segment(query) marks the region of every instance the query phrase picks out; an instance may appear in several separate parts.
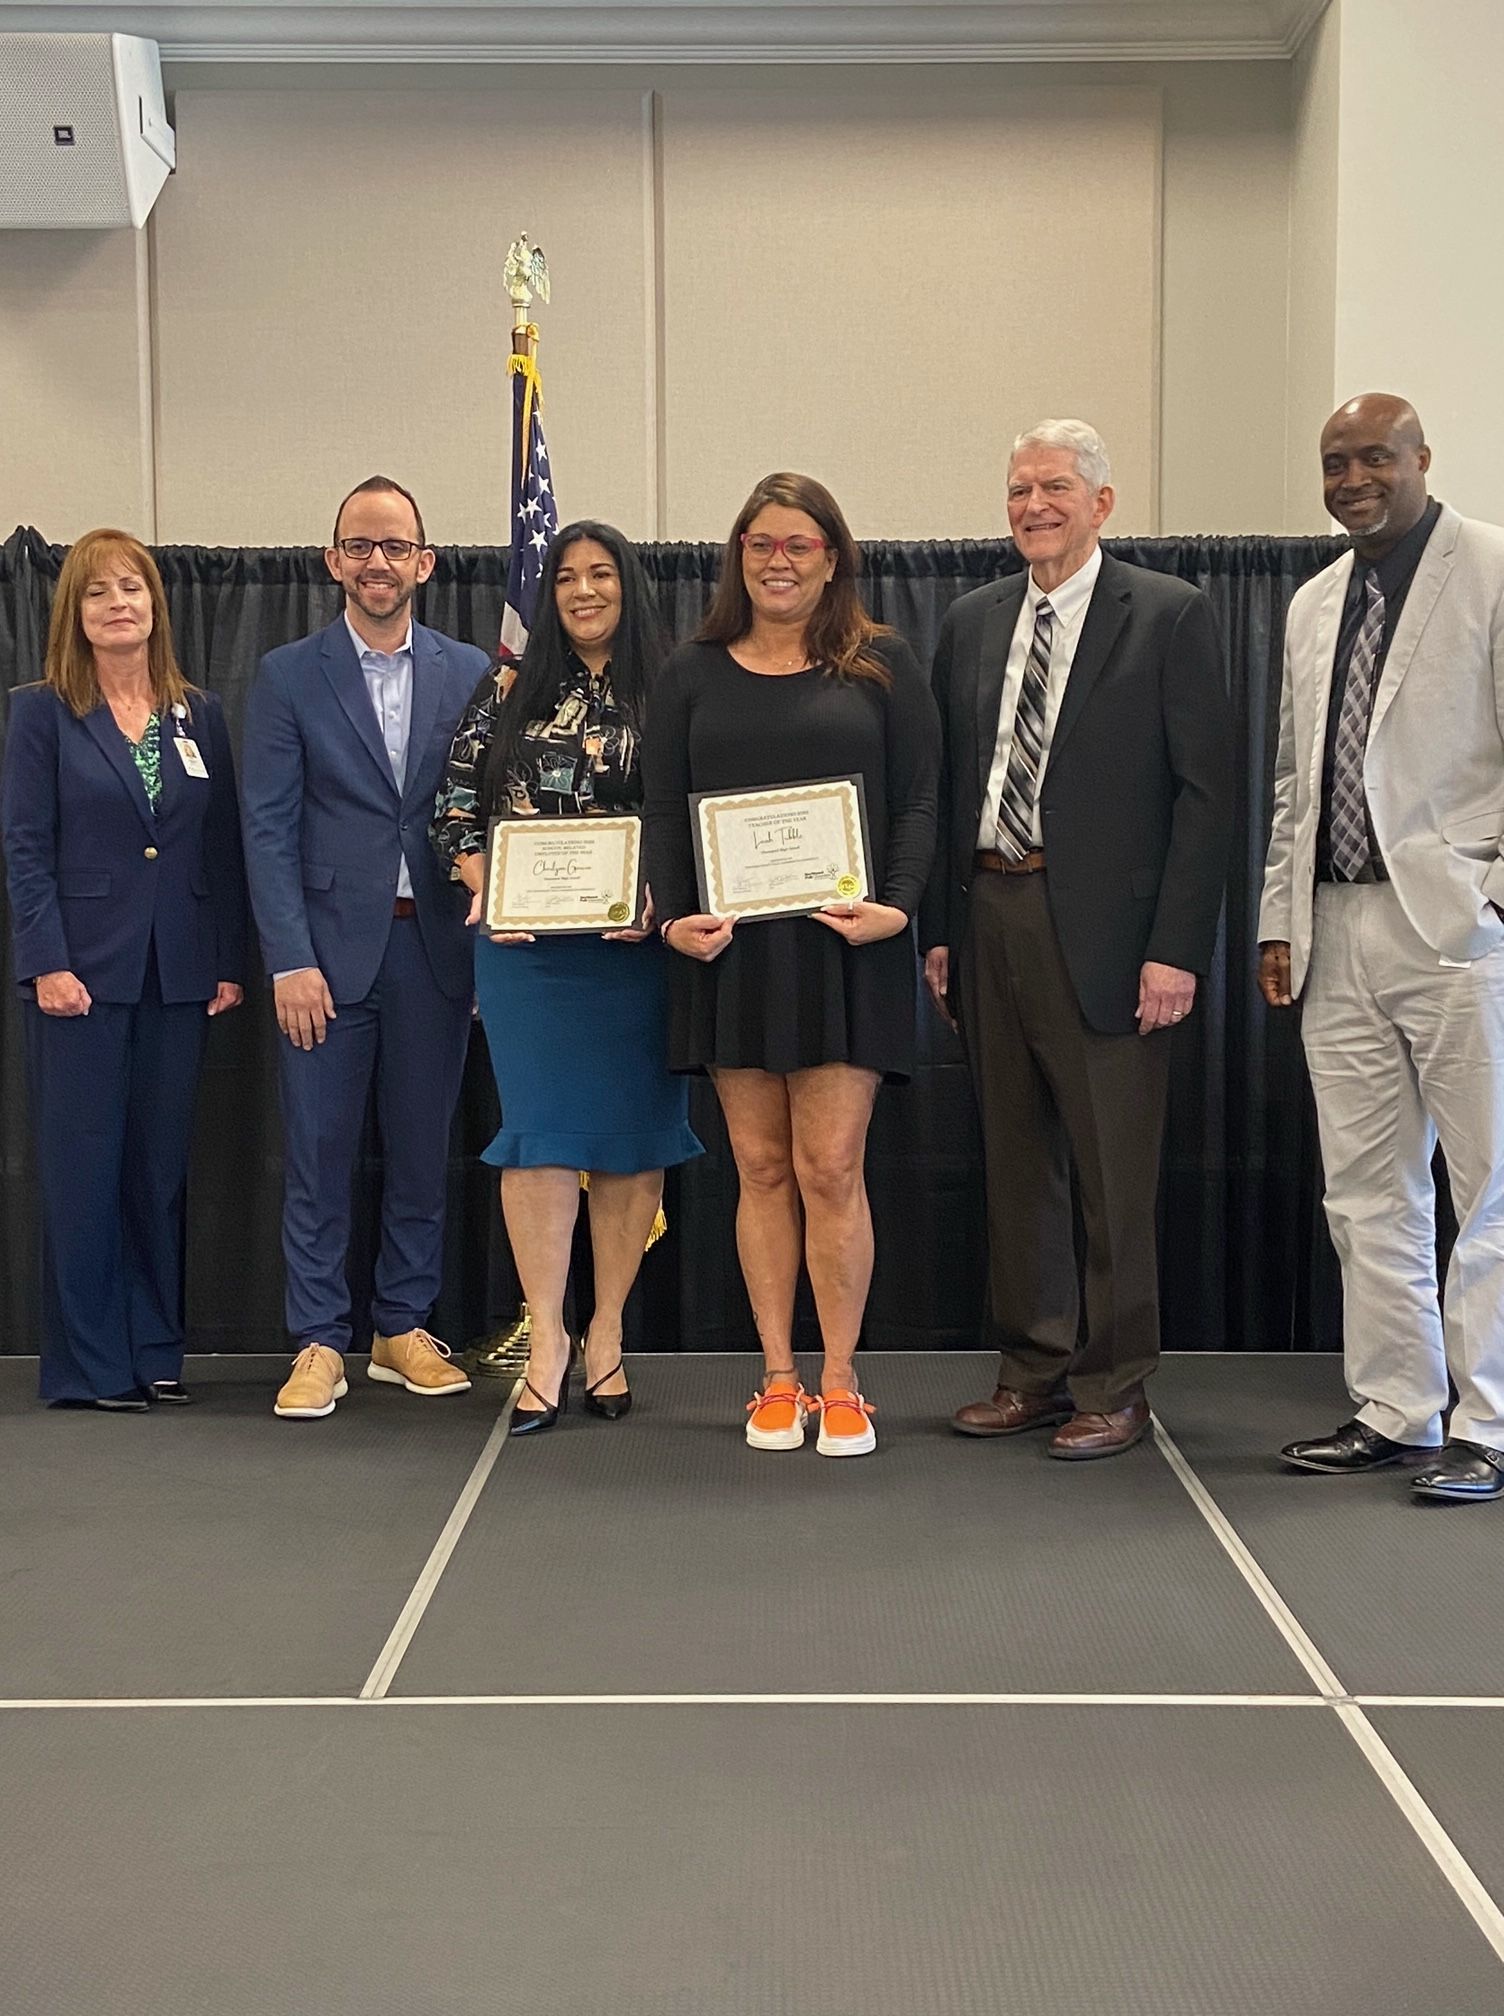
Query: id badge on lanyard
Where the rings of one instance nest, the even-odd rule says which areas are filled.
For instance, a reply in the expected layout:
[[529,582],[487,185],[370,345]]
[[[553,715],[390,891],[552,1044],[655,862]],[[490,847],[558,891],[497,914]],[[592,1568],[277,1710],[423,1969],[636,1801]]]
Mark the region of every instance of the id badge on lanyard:
[[186,732],[184,725],[188,710],[180,703],[175,703],[172,709],[173,723],[173,742],[187,775],[198,780],[208,781],[208,773],[201,753],[196,743]]

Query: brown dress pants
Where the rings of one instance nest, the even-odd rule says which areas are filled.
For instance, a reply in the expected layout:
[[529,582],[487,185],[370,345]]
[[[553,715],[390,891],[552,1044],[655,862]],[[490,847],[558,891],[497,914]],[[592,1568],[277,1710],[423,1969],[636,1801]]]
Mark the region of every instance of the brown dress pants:
[[[988,1236],[989,1327],[1001,1354],[1000,1384],[1028,1394],[1046,1394],[1065,1384],[1079,1412],[1111,1411],[1124,1405],[1157,1365],[1159,1350],[1156,1202],[1168,1081],[1169,1033],[1110,1035],[1091,1030],[1083,1018],[1049,911],[1045,871],[1029,875],[977,872],[959,958],[959,1016],[982,1127]],[[1070,1173],[1075,1162],[1085,1233],[1085,1338],[1080,1342],[1081,1290],[1075,1252]]]

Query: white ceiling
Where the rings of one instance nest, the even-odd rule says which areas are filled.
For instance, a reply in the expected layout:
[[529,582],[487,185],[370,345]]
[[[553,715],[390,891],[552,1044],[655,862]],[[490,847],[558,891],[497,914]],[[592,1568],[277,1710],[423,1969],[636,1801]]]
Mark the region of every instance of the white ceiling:
[[858,4],[813,0],[699,0],[520,0],[498,5],[486,0],[347,0],[311,7],[283,1],[192,0],[192,4],[100,6],[89,0],[54,0],[52,5],[13,5],[0,3],[0,31],[123,32],[154,38],[169,61],[410,62],[851,62],[1214,60],[1287,58],[1292,55],[1329,0],[973,0],[858,0]]

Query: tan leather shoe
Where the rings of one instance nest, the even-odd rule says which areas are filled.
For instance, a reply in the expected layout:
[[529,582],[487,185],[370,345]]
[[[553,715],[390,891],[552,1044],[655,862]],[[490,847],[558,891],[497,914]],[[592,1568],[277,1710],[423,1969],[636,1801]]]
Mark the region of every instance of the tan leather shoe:
[[1066,1394],[1031,1395],[999,1386],[990,1400],[970,1403],[957,1411],[950,1423],[958,1433],[979,1437],[1009,1435],[1045,1425],[1056,1425],[1069,1420],[1073,1405]]
[[1141,1391],[1122,1408],[1111,1412],[1076,1414],[1057,1431],[1048,1445],[1048,1455],[1066,1460],[1084,1460],[1115,1455],[1131,1447],[1144,1437],[1151,1424],[1149,1405]]
[[471,1380],[453,1360],[448,1346],[420,1327],[404,1333],[389,1337],[378,1333],[373,1338],[367,1377],[375,1381],[401,1385],[419,1397],[436,1397],[470,1390]]
[[337,1400],[344,1397],[348,1391],[342,1354],[330,1348],[313,1342],[294,1357],[291,1373],[277,1395],[274,1410],[277,1417],[298,1419],[321,1418],[332,1414]]

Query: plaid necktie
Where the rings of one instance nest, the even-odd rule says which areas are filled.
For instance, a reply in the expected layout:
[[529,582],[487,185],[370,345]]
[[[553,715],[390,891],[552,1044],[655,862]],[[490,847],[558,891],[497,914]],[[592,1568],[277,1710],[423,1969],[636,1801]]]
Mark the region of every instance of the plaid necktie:
[[1369,865],[1370,856],[1364,775],[1364,759],[1371,720],[1376,671],[1384,627],[1385,601],[1372,570],[1365,575],[1367,603],[1349,664],[1343,694],[1334,755],[1330,837],[1332,863],[1339,877],[1351,882]]
[[1039,601],[1034,628],[1017,703],[1010,752],[1002,788],[997,825],[998,849],[1014,859],[1021,859],[1034,848],[1033,819],[1043,745],[1048,678],[1053,634],[1054,613],[1047,599]]

